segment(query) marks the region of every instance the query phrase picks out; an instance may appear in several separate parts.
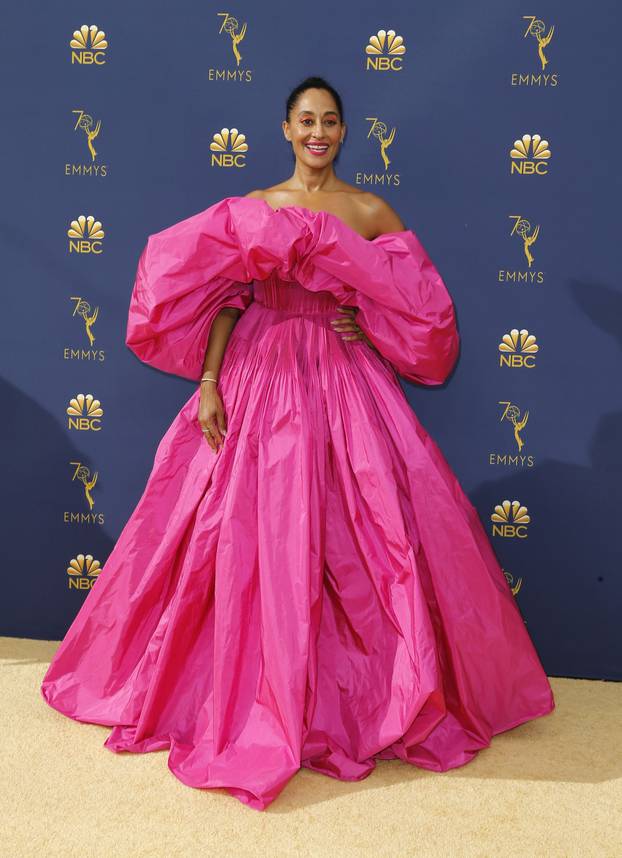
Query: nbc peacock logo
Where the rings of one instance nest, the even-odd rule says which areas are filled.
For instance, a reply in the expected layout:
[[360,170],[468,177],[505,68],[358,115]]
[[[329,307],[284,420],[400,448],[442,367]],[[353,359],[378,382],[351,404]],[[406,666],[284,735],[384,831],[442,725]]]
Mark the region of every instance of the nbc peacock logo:
[[67,568],[67,582],[69,590],[78,590],[82,591],[91,589],[98,578],[103,569],[99,561],[89,554],[78,554],[76,557],[72,558]]
[[546,175],[548,171],[548,160],[552,157],[548,141],[544,139],[538,134],[525,134],[519,139],[515,140],[510,152],[510,174],[529,175]]
[[222,128],[220,131],[215,133],[210,144],[210,149],[212,153],[211,160],[211,166],[230,168],[242,168],[246,166],[246,154],[249,148],[244,134],[240,133],[237,128]]
[[528,534],[527,527],[531,520],[526,506],[522,505],[517,499],[512,501],[505,499],[502,503],[495,506],[494,511],[491,515],[492,529],[492,535],[507,538],[527,538]]
[[83,24],[79,30],[74,31],[73,35],[70,41],[71,55],[71,63],[83,65],[103,65],[106,61],[106,54],[105,52],[108,47],[108,43],[105,32],[101,30],[94,24],[90,25]]
[[102,425],[103,410],[100,401],[90,393],[85,395],[81,393],[71,399],[66,410],[68,417],[68,428],[80,431],[101,431]]
[[406,50],[403,37],[391,29],[387,31],[382,29],[370,37],[365,48],[366,58],[366,70],[385,72],[386,71],[401,71],[403,67],[403,60]]
[[531,334],[527,329],[513,329],[508,333],[504,334],[498,346],[500,354],[500,366],[512,368],[534,368],[536,358],[539,348],[535,335]]
[[69,253],[90,254],[101,254],[103,251],[102,240],[105,234],[100,221],[96,220],[94,216],[90,215],[86,216],[83,214],[76,219],[71,221],[67,234],[69,238],[69,242],[68,247]]

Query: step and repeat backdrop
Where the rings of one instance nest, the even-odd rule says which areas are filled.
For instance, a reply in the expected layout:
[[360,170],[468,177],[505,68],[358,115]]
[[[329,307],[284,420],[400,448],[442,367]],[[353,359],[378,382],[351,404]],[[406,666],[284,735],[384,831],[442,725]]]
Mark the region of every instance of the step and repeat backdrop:
[[591,3],[588,16],[559,3],[495,3],[316,2],[309,8],[274,2],[225,4],[182,1],[103,5],[80,2],[6,8],[2,40],[4,76],[3,310],[3,569],[0,635],[61,639],[91,589],[146,483],[158,442],[193,389],[192,383],[145,366],[124,345],[127,311],[138,259],[149,235],[230,196],[283,181],[295,164],[281,129],[288,92],[307,75],[323,75],[342,95],[348,132],[335,168],[340,179],[385,197],[424,244],[455,301],[461,337],[461,359],[446,385],[431,389],[401,381],[409,401],[446,456],[480,515],[548,674],[620,679],[621,543],[613,518],[622,498],[620,376],[620,209],[618,7],[611,3]]

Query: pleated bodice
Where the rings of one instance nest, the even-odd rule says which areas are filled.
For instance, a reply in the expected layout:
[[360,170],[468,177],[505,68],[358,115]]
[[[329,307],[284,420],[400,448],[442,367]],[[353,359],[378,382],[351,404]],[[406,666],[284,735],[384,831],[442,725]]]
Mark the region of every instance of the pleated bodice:
[[277,273],[273,272],[266,280],[253,280],[253,289],[254,301],[269,309],[281,311],[284,315],[319,315],[323,316],[334,315],[338,302],[330,292],[312,292],[295,282],[281,280]]

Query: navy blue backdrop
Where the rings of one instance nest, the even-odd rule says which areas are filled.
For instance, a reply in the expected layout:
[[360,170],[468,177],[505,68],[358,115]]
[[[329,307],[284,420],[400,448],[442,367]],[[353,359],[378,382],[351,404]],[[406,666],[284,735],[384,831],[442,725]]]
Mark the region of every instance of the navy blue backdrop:
[[383,195],[422,241],[441,273],[456,304],[462,344],[461,360],[447,384],[434,390],[402,382],[409,401],[446,456],[483,520],[548,674],[620,679],[621,544],[611,517],[622,501],[621,476],[619,213],[619,4],[590,3],[589,16],[564,4],[442,0],[436,3],[318,2],[304,8],[273,2],[223,5],[193,0],[106,5],[67,1],[60,8],[45,4],[6,7],[0,53],[5,67],[2,220],[3,320],[2,519],[5,525],[0,634],[49,639],[62,638],[144,488],[159,440],[190,393],[189,382],[142,365],[124,345],[127,310],[137,262],[147,236],[226,197],[278,182],[290,174],[294,161],[280,128],[288,91],[309,73],[325,76],[343,95],[348,134],[335,169],[340,178]]

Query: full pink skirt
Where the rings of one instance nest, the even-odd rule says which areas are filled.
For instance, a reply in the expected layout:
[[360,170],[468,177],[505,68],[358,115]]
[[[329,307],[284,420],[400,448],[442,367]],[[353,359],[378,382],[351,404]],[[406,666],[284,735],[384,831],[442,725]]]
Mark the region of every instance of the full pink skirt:
[[219,385],[228,421],[224,448],[217,454],[207,445],[197,420],[198,390],[193,392],[159,444],[146,489],[49,668],[40,690],[48,703],[70,718],[114,727],[104,745],[114,752],[145,752],[169,748],[168,766],[177,778],[193,788],[223,788],[253,809],[266,809],[301,766],[344,780],[359,780],[370,774],[377,759],[398,759],[438,773],[467,763],[497,734],[554,709],[553,694],[513,596],[477,514],[440,451],[414,414],[389,363],[363,341],[346,341],[329,323],[340,316],[334,296],[290,284],[287,292],[270,280],[255,283],[255,300],[237,322],[224,355]]

